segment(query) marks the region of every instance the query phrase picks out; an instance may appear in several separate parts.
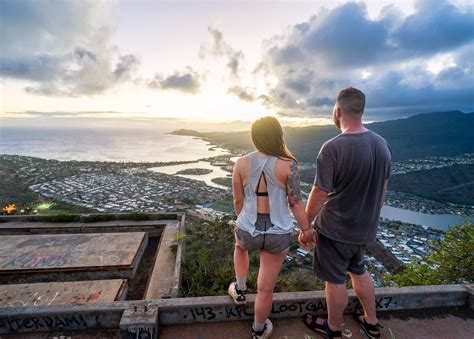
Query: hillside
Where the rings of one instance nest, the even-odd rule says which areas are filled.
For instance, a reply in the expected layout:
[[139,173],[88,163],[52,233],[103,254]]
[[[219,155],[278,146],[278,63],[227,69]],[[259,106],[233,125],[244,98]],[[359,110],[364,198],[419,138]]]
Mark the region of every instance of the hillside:
[[474,165],[455,165],[449,167],[439,168],[428,170],[418,171],[392,176],[389,183],[389,190],[403,192],[412,194],[435,200],[455,203],[459,204],[474,205]]
[[[465,153],[474,153],[474,113],[463,113],[459,111],[419,114],[408,118],[367,124],[366,126],[383,136],[389,143],[392,149],[394,161],[422,158],[428,156],[453,156]],[[284,128],[287,144],[294,154],[303,162],[313,162],[322,144],[327,140],[337,135],[340,131],[334,126],[328,125],[324,126],[292,127]],[[194,131],[180,131],[175,133],[184,134],[202,137],[214,143],[229,149],[240,150],[253,150],[249,132],[224,133],[220,132],[208,133],[201,133]]]
[[14,170],[9,162],[3,159],[0,159],[0,187],[9,189],[0,189],[0,209],[7,204],[11,203],[15,203],[19,206],[30,205],[36,203],[40,201],[38,194],[28,189],[27,185],[23,181],[19,179]]

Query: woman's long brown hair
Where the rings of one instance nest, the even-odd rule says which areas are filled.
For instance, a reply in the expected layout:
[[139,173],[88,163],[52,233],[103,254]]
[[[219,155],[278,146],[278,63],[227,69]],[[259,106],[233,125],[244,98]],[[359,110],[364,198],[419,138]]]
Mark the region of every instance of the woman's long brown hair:
[[278,120],[270,115],[259,119],[254,122],[251,127],[251,136],[253,143],[257,150],[267,155],[275,156],[281,159],[287,160],[291,159],[297,162],[296,157],[290,152],[285,143],[283,137],[283,130]]

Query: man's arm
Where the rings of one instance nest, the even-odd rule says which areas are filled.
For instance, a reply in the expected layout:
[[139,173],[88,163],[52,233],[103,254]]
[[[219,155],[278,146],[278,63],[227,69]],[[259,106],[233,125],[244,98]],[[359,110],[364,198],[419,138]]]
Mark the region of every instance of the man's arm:
[[234,166],[233,170],[232,179],[233,202],[235,212],[237,216],[239,215],[243,207],[244,196],[244,192],[242,179],[240,173],[240,168],[241,164],[240,159],[238,159]]
[[309,224],[311,225],[316,217],[319,213],[323,204],[327,201],[328,192],[321,189],[316,185],[312,188],[306,207],[306,212]]
[[384,186],[382,194],[381,206],[383,206],[385,202],[386,198],[386,195],[388,187],[388,179],[385,179]]

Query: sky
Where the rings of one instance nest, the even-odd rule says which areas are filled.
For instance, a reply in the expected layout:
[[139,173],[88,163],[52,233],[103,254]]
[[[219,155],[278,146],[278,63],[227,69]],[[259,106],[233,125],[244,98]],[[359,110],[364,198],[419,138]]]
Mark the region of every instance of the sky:
[[474,111],[474,2],[468,0],[358,1],[142,1],[92,1],[0,0],[0,122],[52,122],[66,126],[89,120],[119,121],[155,121],[184,118],[193,121],[250,121],[265,115],[278,116],[285,125],[329,124],[335,98],[340,89],[354,85],[367,95],[365,118],[370,121],[388,120],[420,113],[451,110]]

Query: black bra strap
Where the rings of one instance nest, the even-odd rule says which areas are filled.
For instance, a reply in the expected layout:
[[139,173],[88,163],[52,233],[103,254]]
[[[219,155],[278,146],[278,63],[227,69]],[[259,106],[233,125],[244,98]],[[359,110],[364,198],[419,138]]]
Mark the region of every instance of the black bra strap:
[[264,180],[266,185],[267,185],[266,176],[265,178],[265,174],[262,170],[262,172],[260,176],[256,187],[256,191],[255,192],[257,196],[268,196],[268,192],[258,192],[259,188],[262,177],[263,177]]

